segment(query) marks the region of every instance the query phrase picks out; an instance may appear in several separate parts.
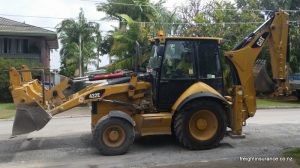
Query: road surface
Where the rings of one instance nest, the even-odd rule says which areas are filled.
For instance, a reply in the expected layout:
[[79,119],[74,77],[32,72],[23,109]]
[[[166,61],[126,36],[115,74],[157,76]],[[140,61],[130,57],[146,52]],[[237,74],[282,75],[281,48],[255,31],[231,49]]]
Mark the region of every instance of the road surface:
[[[40,131],[32,133],[28,135],[9,139],[13,122],[9,120],[0,120],[0,167],[10,168],[19,167],[59,167],[63,168],[68,167],[102,168],[131,167],[135,168],[142,167],[193,168],[205,166],[213,168],[224,167],[299,167],[289,158],[282,158],[281,152],[300,146],[300,109],[269,109],[267,110],[258,110],[255,117],[248,120],[247,125],[243,130],[246,135],[246,139],[232,139],[226,136],[220,146],[214,149],[201,151],[191,151],[183,148],[170,136],[155,136],[138,138],[127,154],[120,156],[101,156],[92,144],[92,139],[90,131],[90,116],[84,116],[71,118],[65,117],[55,118],[50,121],[47,126]],[[255,158],[256,161],[250,160]]]

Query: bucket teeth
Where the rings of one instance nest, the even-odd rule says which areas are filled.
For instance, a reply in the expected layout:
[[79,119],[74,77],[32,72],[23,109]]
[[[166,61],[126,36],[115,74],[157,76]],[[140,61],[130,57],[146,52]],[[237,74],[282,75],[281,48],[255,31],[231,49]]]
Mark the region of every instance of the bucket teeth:
[[35,131],[42,129],[48,122],[52,117],[52,116],[36,103],[31,103],[33,104],[21,104],[17,105],[16,110],[16,115],[14,121],[13,127],[12,136],[29,133]]

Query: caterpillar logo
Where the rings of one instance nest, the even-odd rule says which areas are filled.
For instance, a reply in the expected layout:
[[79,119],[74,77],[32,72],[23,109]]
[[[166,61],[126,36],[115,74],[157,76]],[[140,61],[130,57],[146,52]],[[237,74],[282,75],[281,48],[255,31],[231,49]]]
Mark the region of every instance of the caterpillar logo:
[[256,44],[261,47],[263,43],[265,40],[262,36],[257,40]]
[[269,34],[269,32],[266,32],[260,36],[253,45],[252,48],[256,48],[264,46],[263,45],[263,44],[268,36]]
[[84,98],[86,99],[94,99],[101,98],[104,92],[104,90],[100,90],[89,94]]

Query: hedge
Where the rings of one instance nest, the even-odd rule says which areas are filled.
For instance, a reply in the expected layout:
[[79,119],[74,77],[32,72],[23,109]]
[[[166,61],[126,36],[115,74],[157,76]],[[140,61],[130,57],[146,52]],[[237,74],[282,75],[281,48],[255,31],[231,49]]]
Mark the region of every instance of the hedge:
[[38,63],[35,61],[18,59],[10,59],[0,58],[0,103],[8,102],[12,102],[13,101],[12,97],[10,93],[9,86],[9,74],[7,70],[12,66],[18,68],[16,69],[21,68],[22,65],[26,65],[30,67],[41,67],[43,66],[39,63]]

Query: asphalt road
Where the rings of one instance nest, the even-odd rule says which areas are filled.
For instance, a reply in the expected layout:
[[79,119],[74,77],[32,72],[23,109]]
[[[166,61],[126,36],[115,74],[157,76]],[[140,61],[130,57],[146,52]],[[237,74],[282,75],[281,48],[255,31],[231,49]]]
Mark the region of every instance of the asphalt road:
[[[92,144],[92,140],[90,126],[90,117],[60,118],[55,118],[51,120],[45,128],[40,131],[32,133],[28,135],[9,139],[12,126],[12,121],[4,120],[0,120],[0,167],[10,168],[17,167],[76,167],[99,168],[126,167],[154,167],[181,168],[208,167],[212,168],[225,167],[299,167],[289,158],[282,158],[281,153],[292,148],[300,147],[300,109],[271,109],[267,110],[258,110],[256,116],[248,120],[247,126],[244,127],[245,139],[232,139],[226,136],[220,146],[214,149],[201,151],[190,151],[183,148],[170,136],[155,136],[138,138],[127,154],[120,156],[101,156]],[[250,159],[264,159],[264,161],[250,161]]]

